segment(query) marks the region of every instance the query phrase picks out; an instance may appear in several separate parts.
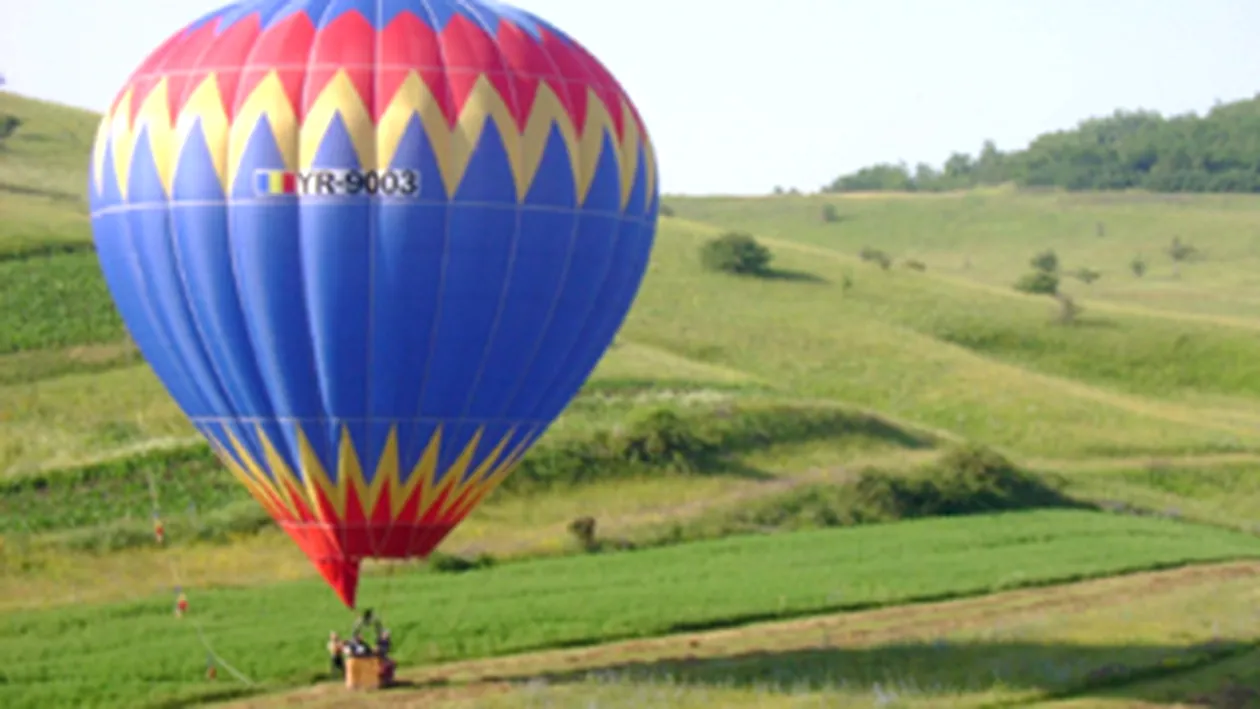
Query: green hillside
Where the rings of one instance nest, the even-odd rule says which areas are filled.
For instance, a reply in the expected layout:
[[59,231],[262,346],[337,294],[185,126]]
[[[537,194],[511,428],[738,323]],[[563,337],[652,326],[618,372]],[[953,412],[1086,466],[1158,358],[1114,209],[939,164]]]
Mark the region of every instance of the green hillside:
[[[435,655],[408,650],[414,663],[662,632],[690,623],[713,624],[1043,583],[1191,562],[1254,556],[1260,517],[1260,331],[1260,196],[1036,191],[1005,185],[958,192],[794,195],[757,198],[669,198],[644,287],[623,328],[587,386],[513,476],[452,535],[428,570],[470,572],[441,578],[404,566],[397,583],[446,598],[501,578],[492,614],[444,632]],[[167,627],[171,587],[179,585],[215,605],[209,636],[272,689],[309,683],[303,638],[268,656],[249,625],[273,595],[326,605],[309,564],[210,455],[125,335],[95,263],[84,199],[94,115],[0,92],[0,213],[0,569],[0,626],[39,642],[39,658],[10,660],[0,679],[5,705],[138,701],[146,693],[155,704],[216,693],[184,677],[204,663],[203,638],[166,661],[144,644],[146,661],[104,660],[121,639],[103,630],[70,655],[57,628],[116,624],[140,617],[145,633]],[[663,589],[715,548],[732,554],[706,581],[615,621],[596,604],[587,609],[606,620],[521,630],[526,613],[577,605],[562,587],[569,580],[597,598],[601,579],[650,577]],[[773,254],[769,272],[741,276],[706,269],[701,248],[730,231],[747,233]],[[983,527],[1015,540],[953,576],[933,576],[923,560]],[[1055,253],[1058,299],[1015,289],[1047,250]],[[860,551],[897,546],[901,568],[921,568],[901,591],[869,579],[899,576]],[[58,662],[84,663],[92,672],[58,690],[41,685]],[[865,570],[845,602],[833,602],[837,581],[825,565]],[[369,565],[368,596],[383,599],[396,572]],[[155,549],[150,524],[155,505],[168,523],[169,547]],[[588,515],[598,520],[596,539],[574,539],[569,523]],[[655,576],[640,571],[639,559],[674,559]],[[786,571],[798,557],[824,570],[798,577]],[[720,578],[738,567],[745,573],[737,595]],[[1049,540],[1045,558],[1020,545],[1033,538]],[[1001,512],[1009,515],[958,520],[908,520]],[[547,586],[548,570],[564,568],[566,581]],[[829,527],[865,527],[841,533],[797,532]],[[779,532],[759,554],[757,533]],[[1250,628],[1228,637],[1251,643]]]
[[86,196],[89,154],[100,117],[93,113],[30,99],[0,91],[0,212],[6,216],[0,223],[0,260],[23,254],[82,248],[90,241]]

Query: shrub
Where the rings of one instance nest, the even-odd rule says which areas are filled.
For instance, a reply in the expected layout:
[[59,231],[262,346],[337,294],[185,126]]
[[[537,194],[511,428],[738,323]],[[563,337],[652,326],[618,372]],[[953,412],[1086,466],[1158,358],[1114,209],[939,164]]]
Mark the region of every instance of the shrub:
[[926,271],[926,264],[916,259],[908,259],[903,262],[903,264],[906,268],[917,271],[922,272]]
[[666,204],[661,204],[658,210],[659,216],[664,217],[671,217],[675,216],[675,213],[671,206]]
[[577,542],[582,551],[590,552],[598,551],[599,545],[596,535],[596,521],[594,517],[588,516],[583,516],[574,520],[569,524],[567,529]]
[[826,223],[834,223],[840,221],[840,216],[838,210],[834,204],[827,203],[822,207],[822,220]]
[[708,242],[701,248],[702,265],[711,270],[744,275],[763,275],[768,272],[772,256],[769,249],[757,242],[751,235],[740,232],[728,232],[715,239]]
[[1047,273],[1054,273],[1058,271],[1059,265],[1059,261],[1056,253],[1052,250],[1048,250],[1035,255],[1030,261],[1030,265],[1037,271]]
[[1057,320],[1060,324],[1069,325],[1074,324],[1083,310],[1071,297],[1063,294],[1056,293],[1055,296],[1059,304],[1059,310],[1057,316]]
[[7,114],[0,114],[0,143],[13,135],[22,124],[21,119],[15,116]]
[[883,270],[887,270],[891,267],[892,259],[890,255],[883,251],[869,247],[863,247],[859,253],[860,260],[870,263],[875,263],[880,266]]
[[1021,292],[1040,295],[1052,295],[1058,293],[1059,279],[1055,274],[1042,270],[1037,270],[1024,275],[1015,283],[1014,288]]
[[430,570],[440,573],[461,573],[480,569],[489,568],[495,565],[495,560],[490,554],[482,554],[470,559],[459,556],[440,553],[434,553],[427,558]]
[[1086,284],[1091,284],[1101,277],[1101,273],[1092,269],[1084,268],[1078,268],[1071,275]]
[[1188,260],[1197,254],[1197,250],[1193,246],[1183,243],[1179,237],[1174,237],[1170,245],[1167,250],[1168,254],[1173,261],[1180,262]]
[[935,516],[953,516],[1026,509],[1082,506],[1062,493],[1063,481],[1027,474],[998,453],[979,446],[965,445],[949,449],[938,461],[916,472],[893,473],[871,468],[860,471],[854,481],[846,483],[805,485],[787,492],[753,501],[696,520],[670,524],[657,531],[650,544],[668,544],[697,539],[787,529],[852,526]]
[[1130,269],[1136,277],[1141,278],[1146,273],[1147,267],[1145,260],[1139,256],[1133,259],[1130,263]]

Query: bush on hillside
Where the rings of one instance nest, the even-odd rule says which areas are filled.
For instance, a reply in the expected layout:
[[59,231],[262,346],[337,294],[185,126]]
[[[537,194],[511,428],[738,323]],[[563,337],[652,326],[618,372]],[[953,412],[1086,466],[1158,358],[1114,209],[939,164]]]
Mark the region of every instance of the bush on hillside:
[[1059,324],[1067,325],[1071,325],[1076,323],[1083,309],[1070,297],[1061,293],[1056,293],[1055,297],[1058,302],[1059,306],[1056,319]]
[[19,117],[8,114],[0,114],[0,146],[9,138],[16,133],[17,129],[21,126],[22,122]]
[[1032,508],[1072,506],[1072,502],[1053,485],[1033,475],[1023,472],[1003,456],[983,447],[967,445],[950,450],[922,476],[898,476],[879,473],[866,473],[856,486],[859,501],[866,508],[879,511],[891,519],[963,515]]
[[982,447],[966,445],[948,450],[938,461],[922,470],[896,474],[875,469],[862,470],[852,482],[808,485],[686,523],[675,523],[660,531],[650,543],[661,544],[742,533],[805,528],[853,526],[928,517],[967,515],[1042,508],[1078,507],[1082,506],[1062,493],[1062,481],[1044,478],[1022,471],[1001,455]]
[[428,566],[431,571],[441,573],[460,573],[493,567],[496,561],[492,555],[484,554],[469,558],[437,552],[432,554],[428,558]]
[[915,259],[908,259],[903,262],[904,267],[915,271],[922,272],[926,271],[926,264],[919,260]]
[[838,210],[834,204],[827,203],[822,207],[822,220],[826,223],[834,223],[840,221],[840,216]]
[[1134,258],[1130,263],[1130,270],[1136,277],[1141,278],[1147,272],[1147,265],[1144,259],[1140,256]]
[[675,216],[675,212],[671,206],[666,204],[661,204],[658,210],[659,216],[664,217],[671,217]]
[[769,271],[769,265],[773,257],[770,251],[749,234],[741,232],[728,232],[706,243],[701,249],[701,259],[704,266],[710,270],[741,275],[766,275]]
[[598,546],[598,542],[596,538],[596,521],[594,517],[588,516],[583,516],[572,521],[567,528],[570,534],[576,541],[580,548],[587,552],[594,551]]
[[1059,282],[1059,277],[1053,273],[1042,270],[1036,270],[1021,277],[1013,286],[1017,290],[1026,293],[1040,295],[1053,295],[1058,292]]
[[1166,251],[1170,258],[1175,262],[1181,262],[1189,260],[1197,254],[1197,249],[1194,247],[1181,241],[1179,237],[1174,237]]
[[1056,253],[1052,250],[1047,250],[1036,255],[1030,260],[1030,264],[1035,271],[1050,273],[1057,273],[1059,266],[1059,260]]
[[862,261],[879,265],[884,270],[888,270],[891,266],[893,261],[891,256],[885,252],[871,247],[863,247],[859,253],[859,257]]
[[1072,272],[1071,275],[1085,284],[1091,284],[1101,277],[1101,273],[1095,270],[1082,267]]

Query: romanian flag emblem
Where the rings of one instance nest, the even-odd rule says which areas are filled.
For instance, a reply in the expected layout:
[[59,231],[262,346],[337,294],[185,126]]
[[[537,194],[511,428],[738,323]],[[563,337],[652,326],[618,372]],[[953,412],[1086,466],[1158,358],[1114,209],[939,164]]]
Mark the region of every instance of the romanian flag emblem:
[[278,170],[257,170],[255,174],[255,192],[259,195],[275,195],[296,194],[298,181],[296,173]]

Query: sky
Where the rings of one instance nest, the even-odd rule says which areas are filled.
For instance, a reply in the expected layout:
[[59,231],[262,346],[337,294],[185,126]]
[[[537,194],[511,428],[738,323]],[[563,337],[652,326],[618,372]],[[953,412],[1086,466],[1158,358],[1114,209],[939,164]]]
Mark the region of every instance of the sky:
[[[1003,150],[1020,149],[1040,133],[1072,127],[1082,119],[1124,109],[1150,108],[1165,114],[1206,111],[1216,102],[1250,98],[1260,92],[1259,1],[1243,0],[518,0],[513,3],[542,17],[583,43],[615,74],[640,109],[657,149],[663,192],[679,194],[764,194],[776,186],[813,191],[840,175],[880,161],[940,164],[954,151],[976,153],[987,138]],[[13,92],[100,111],[106,106],[133,69],[167,36],[226,0],[0,0],[0,70]]]

